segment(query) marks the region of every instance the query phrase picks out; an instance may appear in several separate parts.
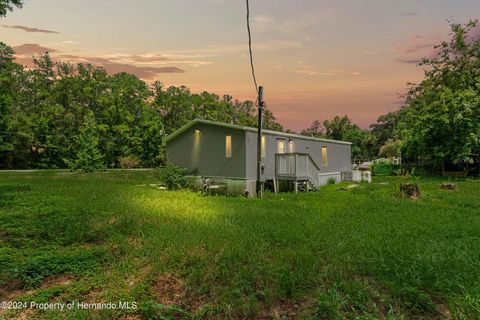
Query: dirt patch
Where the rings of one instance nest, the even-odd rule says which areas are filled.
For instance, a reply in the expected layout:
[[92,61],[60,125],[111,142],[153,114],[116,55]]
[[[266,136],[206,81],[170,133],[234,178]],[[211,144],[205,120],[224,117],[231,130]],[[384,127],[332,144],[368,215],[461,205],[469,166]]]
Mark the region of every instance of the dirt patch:
[[119,320],[140,320],[141,318],[141,316],[137,315],[127,315],[129,316],[120,317]]
[[86,294],[82,300],[83,302],[88,303],[95,303],[104,302],[98,297],[100,296],[102,292],[102,288],[98,287],[95,287]]
[[449,320],[453,319],[451,313],[451,312],[448,307],[442,304],[438,305],[438,311],[442,319]]
[[34,290],[28,290],[22,289],[22,282],[19,280],[13,280],[6,284],[1,287],[0,288],[0,301],[12,301],[21,296],[26,295],[32,294],[36,291]]
[[31,319],[35,318],[33,317],[35,313],[34,310],[30,309],[27,309],[20,312],[20,313],[11,318],[12,319],[21,320],[25,320]]
[[[34,292],[33,290],[25,290],[21,289],[22,285],[22,282],[18,280],[13,280],[5,284],[0,287],[0,301],[15,301],[17,298],[26,294],[30,294]],[[8,310],[6,309],[0,308],[0,317],[3,317]]]
[[454,183],[442,183],[440,186],[441,189],[450,190],[455,190],[457,189],[457,185]]
[[[16,301],[20,297],[27,295],[34,295],[38,289],[22,289],[22,282],[18,280],[14,280],[5,285],[0,288],[0,301]],[[57,276],[53,276],[49,277],[40,285],[39,289],[47,289],[56,286],[67,286],[74,280],[74,276],[61,275]],[[17,319],[27,319],[32,316],[32,310],[24,310],[19,314],[14,317]],[[2,316],[8,311],[0,308],[0,316]]]
[[139,272],[134,273],[130,276],[128,277],[126,281],[128,286],[132,287],[137,284],[140,283],[144,282],[146,277],[151,273],[152,269],[151,265],[147,264],[144,264],[142,268],[140,263],[139,269],[138,267]]
[[158,276],[154,284],[154,289],[156,293],[157,301],[158,302],[165,305],[182,305],[186,302],[185,299],[186,295],[185,288],[183,281],[174,275],[170,273],[166,273]]
[[176,305],[194,314],[200,310],[205,304],[215,305],[214,301],[210,301],[206,295],[199,296],[197,295],[194,296],[187,291],[184,281],[172,273],[165,273],[157,276],[153,285],[157,302],[166,305]]
[[289,301],[282,301],[273,305],[261,305],[260,314],[255,318],[262,319],[302,319],[305,315],[305,311],[312,309],[314,302],[313,300],[306,300],[302,301],[295,301],[297,302]]
[[49,277],[45,280],[43,282],[40,286],[41,289],[50,288],[56,286],[66,286],[70,284],[74,281],[74,277],[70,275],[54,275],[56,276],[51,276]]

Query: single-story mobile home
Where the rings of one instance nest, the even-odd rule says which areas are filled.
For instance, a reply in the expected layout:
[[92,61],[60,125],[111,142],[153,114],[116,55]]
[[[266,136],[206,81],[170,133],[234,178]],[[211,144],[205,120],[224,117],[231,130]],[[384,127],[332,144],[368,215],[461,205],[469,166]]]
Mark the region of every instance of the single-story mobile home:
[[[244,193],[251,195],[255,195],[257,168],[257,128],[197,119],[190,122],[166,138],[167,158],[170,163],[189,169],[192,173],[192,178],[197,186],[202,187],[207,179],[211,183],[224,186],[226,193]],[[261,142],[262,166],[261,180],[272,184],[276,190],[290,187],[294,190],[316,188],[327,183],[330,178],[340,182],[342,172],[351,172],[351,142],[323,139],[267,130],[263,130]]]

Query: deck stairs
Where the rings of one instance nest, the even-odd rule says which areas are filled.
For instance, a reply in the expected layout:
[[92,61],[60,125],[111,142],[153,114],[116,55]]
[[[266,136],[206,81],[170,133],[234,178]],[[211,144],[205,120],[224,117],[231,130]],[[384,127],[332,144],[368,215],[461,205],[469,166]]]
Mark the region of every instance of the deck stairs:
[[320,187],[320,170],[319,168],[308,153],[276,153],[276,161],[275,176],[277,180],[288,180],[293,182],[295,191],[309,191],[317,189]]

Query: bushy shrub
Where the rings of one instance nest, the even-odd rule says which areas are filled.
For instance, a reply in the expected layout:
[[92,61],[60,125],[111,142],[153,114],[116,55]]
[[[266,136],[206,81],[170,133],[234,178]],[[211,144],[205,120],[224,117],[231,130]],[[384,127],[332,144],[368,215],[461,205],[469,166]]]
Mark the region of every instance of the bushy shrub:
[[120,157],[119,160],[119,164],[122,169],[126,169],[137,168],[139,167],[140,161],[139,159],[133,156],[126,156],[124,157]]
[[391,160],[386,158],[381,158],[373,161],[373,163],[371,167],[371,171],[372,171],[374,175],[393,175],[398,168],[398,165],[393,165]]
[[162,184],[170,190],[176,190],[185,188],[189,186],[187,178],[188,170],[184,168],[176,166],[172,164],[168,164],[164,167],[158,168],[154,171],[154,175],[160,180]]

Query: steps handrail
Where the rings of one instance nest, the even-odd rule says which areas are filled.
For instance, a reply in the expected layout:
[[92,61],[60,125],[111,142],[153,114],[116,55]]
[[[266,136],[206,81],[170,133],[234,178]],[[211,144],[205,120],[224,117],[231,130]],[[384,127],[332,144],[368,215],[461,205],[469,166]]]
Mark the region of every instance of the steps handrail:
[[[275,171],[277,176],[279,167],[279,160],[281,157],[285,158],[289,157],[293,157],[295,165],[294,166],[294,172],[289,174],[281,174],[287,176],[292,176],[297,178],[299,173],[298,170],[298,156],[302,156],[306,157],[307,162],[306,167],[306,176],[313,182],[315,186],[319,186],[319,179],[318,175],[321,171],[320,169],[313,159],[309,153],[290,152],[292,153],[276,153],[276,166]],[[313,168],[309,168],[310,165]]]

